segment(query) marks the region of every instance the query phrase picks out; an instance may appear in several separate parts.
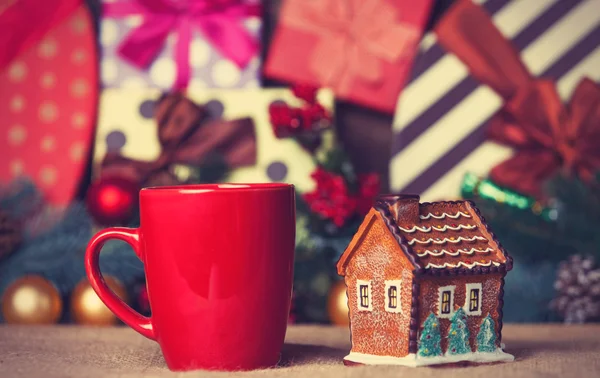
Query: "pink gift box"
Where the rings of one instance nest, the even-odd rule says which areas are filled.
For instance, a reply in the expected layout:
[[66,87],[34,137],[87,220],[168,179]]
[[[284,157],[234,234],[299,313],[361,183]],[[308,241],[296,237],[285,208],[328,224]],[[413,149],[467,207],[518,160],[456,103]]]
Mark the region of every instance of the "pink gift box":
[[286,0],[282,7],[279,22],[265,67],[265,75],[278,80],[331,88],[338,98],[390,113],[394,112],[398,96],[409,73],[419,40],[427,21],[432,0],[401,2],[386,0]]

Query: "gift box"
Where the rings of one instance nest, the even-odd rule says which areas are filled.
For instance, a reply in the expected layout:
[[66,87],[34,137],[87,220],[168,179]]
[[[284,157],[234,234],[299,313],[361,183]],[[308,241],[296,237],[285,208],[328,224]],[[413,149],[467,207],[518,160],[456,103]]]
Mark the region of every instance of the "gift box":
[[264,69],[265,76],[286,82],[307,84],[313,86],[331,88],[338,98],[389,113],[393,112],[401,89],[409,72],[416,48],[427,20],[432,1],[404,2],[381,0],[287,0],[282,5],[278,25],[275,31]]
[[497,184],[527,195],[537,196],[544,180],[562,169],[586,176],[599,163],[599,89],[595,81],[600,80],[600,14],[594,1],[542,2],[477,0],[477,4],[459,0],[449,9],[436,26],[433,33],[425,36],[410,79],[399,100],[394,127],[393,156],[390,166],[391,186],[394,192],[420,193],[425,200],[460,198],[461,180],[467,171],[482,177],[488,175]]
[[[231,157],[233,169],[225,179],[229,182],[285,182],[294,184],[299,191],[308,191],[314,189],[314,183],[310,176],[316,167],[311,155],[294,140],[276,138],[270,121],[269,106],[276,101],[284,101],[292,106],[299,106],[301,101],[288,89],[255,89],[233,90],[210,89],[186,93],[188,97],[208,114],[209,121],[222,120],[224,126],[213,128],[213,132],[204,132],[205,138],[191,137],[182,148],[186,148],[189,153],[180,154],[184,160],[191,155],[204,156],[211,146],[221,151],[225,148],[227,157]],[[158,135],[156,117],[156,102],[161,92],[157,90],[113,89],[104,90],[101,97],[94,161],[96,177],[111,164],[107,164],[107,154],[119,154],[126,158],[152,164],[158,160],[166,143]],[[333,96],[329,91],[323,90],[318,93],[318,101],[330,110],[333,105]],[[248,158],[240,159],[242,155],[248,157],[249,148],[255,148],[255,162]],[[253,128],[253,135],[256,145],[249,146],[249,128]],[[223,136],[223,129],[229,130],[235,126],[238,130]],[[243,137],[245,141],[239,141]]]
[[92,143],[96,115],[98,81],[96,44],[94,27],[89,13],[82,1],[74,0],[40,2],[33,0],[16,0],[0,10],[0,35],[7,38],[0,38],[0,149],[2,156],[0,167],[0,181],[7,183],[18,176],[29,176],[44,193],[49,204],[59,206],[67,205],[76,195],[79,185],[85,173]]
[[259,68],[261,9],[259,0],[229,0],[225,1],[195,0],[174,1],[164,0],[120,0],[114,1],[102,0],[103,10],[101,21],[102,71],[102,87],[148,87],[165,89],[178,88],[246,88],[259,86]]

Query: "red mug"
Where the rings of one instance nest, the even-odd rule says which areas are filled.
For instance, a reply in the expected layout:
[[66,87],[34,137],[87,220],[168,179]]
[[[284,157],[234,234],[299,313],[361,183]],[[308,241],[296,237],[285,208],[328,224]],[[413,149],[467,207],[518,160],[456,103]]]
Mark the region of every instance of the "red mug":
[[[91,239],[86,250],[85,267],[91,285],[102,301],[126,324],[144,336],[159,343],[168,367],[175,371],[202,369],[213,370],[247,370],[271,367],[278,363],[284,340],[291,301],[295,237],[295,199],[293,185],[274,184],[222,184],[178,186],[141,189],[140,194],[140,227],[136,229],[115,227],[102,230]],[[133,310],[108,288],[99,269],[99,255],[103,244],[110,239],[118,239],[129,243],[144,265],[149,299],[152,315],[146,318]]]

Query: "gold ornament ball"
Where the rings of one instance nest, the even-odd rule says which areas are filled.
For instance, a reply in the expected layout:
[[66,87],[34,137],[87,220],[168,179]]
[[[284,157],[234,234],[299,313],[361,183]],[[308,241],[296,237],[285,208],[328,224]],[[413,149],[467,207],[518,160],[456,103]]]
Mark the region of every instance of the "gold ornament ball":
[[[117,317],[108,309],[95,292],[91,286],[88,280],[85,278],[77,284],[71,295],[71,313],[75,322],[82,325],[101,326],[108,326],[116,324],[118,321]],[[128,301],[126,289],[117,279],[110,276],[104,276],[104,279],[110,289],[120,298],[126,302]]]
[[330,321],[335,325],[340,326],[349,326],[349,310],[347,301],[346,286],[344,279],[333,284],[329,291],[327,307]]
[[34,275],[27,275],[16,280],[8,286],[2,296],[2,313],[6,323],[13,324],[54,324],[60,319],[63,308],[63,303],[60,295],[56,287],[46,279],[40,276]]

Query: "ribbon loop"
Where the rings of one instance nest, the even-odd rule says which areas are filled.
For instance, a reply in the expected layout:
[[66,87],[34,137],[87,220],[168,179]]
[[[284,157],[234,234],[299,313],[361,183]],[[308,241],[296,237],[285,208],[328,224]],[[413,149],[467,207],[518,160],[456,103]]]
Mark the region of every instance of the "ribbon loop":
[[454,54],[468,67],[471,74],[480,81],[489,86],[505,99],[511,98],[520,88],[528,86],[533,79],[525,66],[520,60],[518,52],[500,32],[493,23],[489,16],[481,7],[470,2],[459,0],[440,21],[435,29],[438,43],[446,49]]

